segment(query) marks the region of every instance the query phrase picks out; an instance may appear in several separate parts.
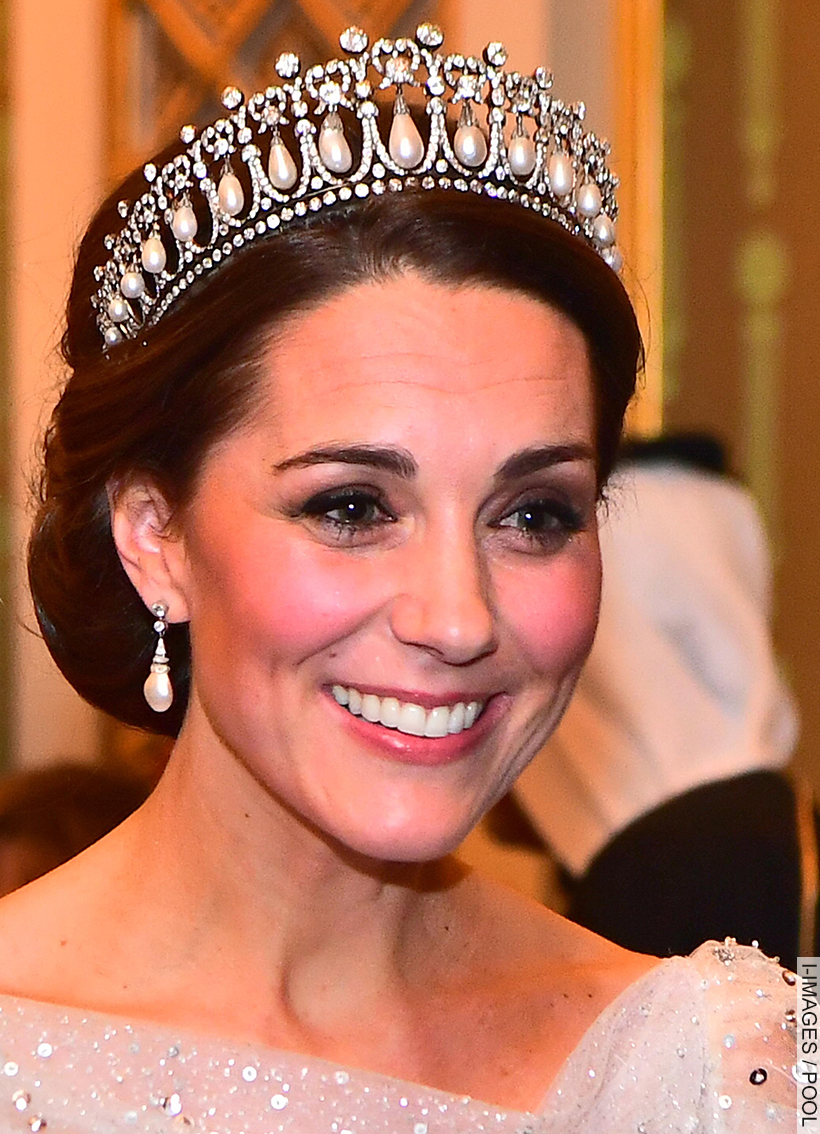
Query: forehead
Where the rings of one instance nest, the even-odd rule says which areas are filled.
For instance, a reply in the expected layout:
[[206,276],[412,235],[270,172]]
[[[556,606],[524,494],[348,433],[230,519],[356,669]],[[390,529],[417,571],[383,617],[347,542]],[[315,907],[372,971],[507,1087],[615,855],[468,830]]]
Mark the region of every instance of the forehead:
[[377,435],[384,441],[405,442],[414,431],[429,437],[448,431],[452,440],[478,434],[487,442],[497,437],[502,448],[544,439],[592,440],[592,390],[587,348],[583,335],[570,319],[536,298],[489,285],[444,286],[411,273],[394,279],[360,284],[291,319],[277,334],[264,359],[263,378],[266,388],[262,409],[278,442],[287,450],[317,443],[317,438],[339,440]]

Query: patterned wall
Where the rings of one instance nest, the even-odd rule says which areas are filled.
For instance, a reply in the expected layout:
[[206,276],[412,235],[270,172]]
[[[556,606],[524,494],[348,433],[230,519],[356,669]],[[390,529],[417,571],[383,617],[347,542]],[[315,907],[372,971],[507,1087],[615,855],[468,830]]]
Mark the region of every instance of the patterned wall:
[[7,303],[9,266],[7,260],[7,174],[9,130],[9,94],[7,84],[7,0],[0,0],[0,770],[8,763],[10,743],[9,728],[10,667],[9,663],[11,637],[10,614],[10,552],[10,493],[8,455],[10,446],[8,411],[9,403],[8,322]]
[[229,82],[251,92],[265,86],[273,72],[273,63],[282,50],[296,51],[306,62],[330,58],[338,49],[338,34],[353,23],[376,35],[396,35],[410,32],[423,19],[436,17],[437,0],[110,0],[110,89],[109,168],[115,177],[125,174],[162,142],[170,140],[183,122],[205,122],[219,115],[219,94]]
[[769,529],[776,560],[776,629],[785,667],[798,696],[803,721],[802,760],[820,788],[820,701],[815,692],[820,666],[820,606],[816,601],[820,530],[820,450],[816,436],[820,410],[820,357],[815,329],[820,321],[820,230],[815,223],[816,121],[820,80],[820,26],[815,5],[798,0],[737,0],[721,6],[710,0],[667,0],[665,133],[666,155],[665,210],[665,418],[670,427],[708,428],[728,441],[735,465],[759,500]]

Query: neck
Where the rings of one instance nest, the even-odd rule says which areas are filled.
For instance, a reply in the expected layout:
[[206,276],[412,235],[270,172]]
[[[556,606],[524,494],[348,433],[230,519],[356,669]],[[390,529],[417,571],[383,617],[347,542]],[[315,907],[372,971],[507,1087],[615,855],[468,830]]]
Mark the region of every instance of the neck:
[[[208,1011],[224,1022],[226,1012],[245,1015],[238,1028],[259,1038],[291,1034],[293,1046],[359,1019],[364,999],[386,997],[431,977],[426,968],[432,955],[441,968],[441,938],[447,939],[462,872],[451,860],[423,864],[378,862],[344,848],[305,822],[262,787],[239,761],[197,746],[183,736],[152,799],[118,831],[119,850],[104,900],[109,919],[132,954],[119,959],[117,969],[136,972],[142,957],[149,998],[143,1009],[156,1018],[159,1002],[189,1003],[193,1013]],[[130,990],[139,1000],[138,981]]]

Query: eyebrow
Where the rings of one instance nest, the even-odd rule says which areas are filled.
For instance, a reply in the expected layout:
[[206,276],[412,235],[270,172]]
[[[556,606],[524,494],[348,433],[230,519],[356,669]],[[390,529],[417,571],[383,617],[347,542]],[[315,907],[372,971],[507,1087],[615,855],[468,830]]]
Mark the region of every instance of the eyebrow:
[[[311,449],[286,459],[273,466],[273,471],[280,472],[295,468],[304,468],[327,463],[337,463],[369,467],[388,472],[407,480],[413,479],[418,474],[418,466],[412,455],[405,449],[389,446],[331,444]],[[595,464],[595,454],[591,446],[580,442],[556,445],[543,445],[524,449],[505,460],[495,474],[494,479],[497,484],[508,482],[562,463],[585,461]]]
[[595,454],[592,447],[582,442],[556,445],[543,445],[524,449],[505,460],[499,468],[494,477],[496,484],[505,483],[560,464],[572,462],[587,461],[595,464]]
[[335,445],[331,444],[305,451],[274,465],[274,471],[279,472],[294,468],[303,468],[326,463],[338,463],[372,467],[389,472],[404,479],[413,479],[418,471],[417,463],[409,452],[401,448],[373,446],[364,444],[350,445]]

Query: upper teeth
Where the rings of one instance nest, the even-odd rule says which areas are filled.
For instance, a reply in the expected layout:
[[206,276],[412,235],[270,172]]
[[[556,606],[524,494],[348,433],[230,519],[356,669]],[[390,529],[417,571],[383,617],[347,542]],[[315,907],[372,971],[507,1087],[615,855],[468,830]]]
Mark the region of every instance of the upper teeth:
[[473,701],[468,703],[460,702],[450,706],[444,705],[428,710],[416,703],[402,702],[392,696],[382,698],[370,693],[363,694],[355,688],[333,685],[332,690],[335,700],[354,714],[363,716],[367,720],[413,736],[440,737],[457,733],[472,726],[483,708],[483,702]]

